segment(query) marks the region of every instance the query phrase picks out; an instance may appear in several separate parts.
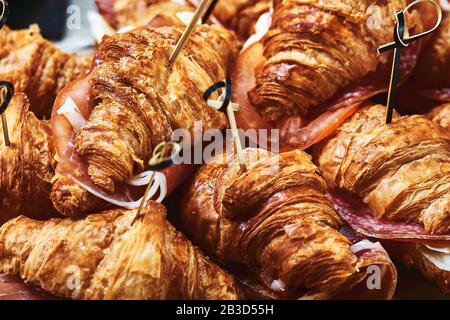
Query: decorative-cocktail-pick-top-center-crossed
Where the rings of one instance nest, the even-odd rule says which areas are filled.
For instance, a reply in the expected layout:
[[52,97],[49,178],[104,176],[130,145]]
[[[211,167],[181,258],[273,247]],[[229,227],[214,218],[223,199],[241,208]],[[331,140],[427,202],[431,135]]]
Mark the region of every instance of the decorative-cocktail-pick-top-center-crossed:
[[[436,2],[432,0],[417,0],[408,5],[405,9],[399,11],[395,14],[396,20],[396,25],[394,31],[394,42],[382,46],[377,49],[380,54],[394,49],[394,55],[387,101],[386,124],[388,124],[392,122],[394,107],[397,95],[397,86],[401,54],[401,48],[405,48],[411,43],[435,31],[439,26],[442,20],[442,10]],[[429,30],[416,35],[410,36],[409,31],[405,17],[405,13],[411,10],[412,8],[421,3],[430,3],[437,9],[437,20],[435,26]]]
[[[228,118],[237,155],[240,165],[242,171],[246,171],[246,166],[243,154],[242,146],[240,140],[239,133],[234,113],[235,111],[239,111],[239,105],[231,102],[232,92],[232,85],[231,80],[227,79],[226,80],[219,82],[215,84],[205,91],[204,96],[205,101],[212,107],[217,109],[220,111],[226,112]],[[211,100],[210,98],[213,93],[222,88],[222,93],[217,100]]]

